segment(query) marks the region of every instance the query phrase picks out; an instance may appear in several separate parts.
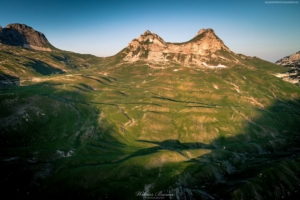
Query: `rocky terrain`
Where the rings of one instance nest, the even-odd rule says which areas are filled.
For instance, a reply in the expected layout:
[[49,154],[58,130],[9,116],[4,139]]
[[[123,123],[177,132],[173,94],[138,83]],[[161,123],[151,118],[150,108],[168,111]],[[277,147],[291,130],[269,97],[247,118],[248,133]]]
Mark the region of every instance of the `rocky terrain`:
[[20,85],[20,79],[18,77],[14,77],[9,75],[3,74],[0,73],[0,88],[12,85]]
[[287,56],[277,61],[276,60],[276,64],[281,65],[285,67],[291,69],[288,71],[289,72],[276,74],[277,77],[279,77],[288,82],[299,85],[300,87],[300,51],[298,52],[293,54],[289,56]]
[[292,67],[292,66],[296,67],[298,66],[299,68],[300,64],[300,51],[297,51],[299,52],[293,54],[289,56],[287,56],[277,61],[276,60],[276,64],[279,64],[280,65]]
[[[242,199],[246,200],[285,199],[299,199],[300,183],[300,88],[275,77],[273,73],[282,73],[288,70],[284,67],[260,59],[231,52],[210,28],[200,31],[193,39],[184,43],[168,43],[154,33],[147,31],[114,56],[102,58],[59,50],[43,51],[26,48],[22,42],[26,34],[19,38],[7,35],[1,38],[0,53],[0,193],[7,199],[96,199],[111,199],[138,200],[147,199],[147,195],[154,199],[195,199]],[[30,40],[32,44],[41,46],[43,42]]]
[[22,85],[22,82],[32,79],[34,76],[37,80],[42,76],[48,76],[56,74],[62,74],[71,71],[79,71],[84,68],[88,68],[97,65],[99,68],[102,59],[95,56],[79,54],[71,52],[60,50],[52,46],[43,33],[36,31],[31,27],[24,24],[10,24],[3,28],[0,27],[0,87],[4,87],[12,85]]
[[233,53],[215,33],[213,29],[207,28],[209,29],[201,29],[194,38],[186,42],[178,43],[173,43],[165,42],[161,37],[154,33],[152,33],[148,30],[137,39],[133,39],[122,52],[124,54],[123,61],[132,62],[141,61],[145,61],[150,64],[171,65],[177,64],[192,67],[215,68],[224,68],[234,63],[238,63],[237,55]]
[[8,25],[4,28],[0,27],[0,43],[17,46],[21,46],[25,48],[43,51],[50,51],[54,48],[53,47],[48,41],[44,34],[35,30],[31,27],[28,26],[24,24],[20,24],[16,23],[17,24],[10,24]]

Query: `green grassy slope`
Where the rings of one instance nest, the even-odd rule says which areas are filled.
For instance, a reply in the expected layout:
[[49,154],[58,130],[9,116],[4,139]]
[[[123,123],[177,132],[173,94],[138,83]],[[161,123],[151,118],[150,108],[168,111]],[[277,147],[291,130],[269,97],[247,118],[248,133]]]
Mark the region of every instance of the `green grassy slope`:
[[76,73],[82,69],[98,67],[99,68],[102,62],[103,58],[99,58],[92,55],[86,55],[64,51],[56,49],[50,52],[37,51],[28,49],[25,49],[21,47],[11,46],[0,44],[0,74],[8,75],[20,78],[21,84],[29,78],[38,77],[50,76],[51,75],[69,73]]
[[[106,62],[111,63],[112,59],[93,61],[93,67],[76,70],[59,61],[63,54],[50,55],[45,53],[45,60],[57,59],[57,69],[65,69],[65,73],[48,76],[42,73],[35,79],[37,72],[26,70],[27,80],[23,82],[23,86],[3,88],[0,92],[0,136],[1,140],[0,155],[1,176],[0,191],[11,198],[36,199],[70,198],[105,199],[142,199],[141,193],[155,194],[161,192],[172,195],[174,199],[276,199],[296,196],[299,189],[300,157],[299,151],[300,91],[298,87],[276,78],[273,74],[284,70],[280,67],[259,59],[247,57],[241,60],[242,64],[231,68],[219,69],[198,69],[179,67],[171,67],[163,69],[150,67],[142,63],[104,66]],[[73,59],[79,62],[81,58],[74,55]],[[29,55],[18,59],[33,59]],[[80,64],[85,64],[85,56]]]

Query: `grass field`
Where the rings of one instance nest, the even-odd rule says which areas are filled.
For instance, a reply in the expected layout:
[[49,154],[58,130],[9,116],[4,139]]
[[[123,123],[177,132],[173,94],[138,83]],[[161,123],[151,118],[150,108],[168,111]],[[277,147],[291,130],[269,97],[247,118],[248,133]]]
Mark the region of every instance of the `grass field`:
[[[168,194],[174,199],[276,199],[297,197],[300,186],[300,129],[300,88],[275,77],[274,73],[283,72],[283,68],[256,58],[244,58],[241,65],[224,69],[197,69],[177,66],[164,68],[154,68],[144,63],[116,65],[111,60],[63,52],[43,53],[28,50],[20,56],[16,52],[21,50],[16,48],[2,50],[0,56],[6,62],[0,64],[2,73],[20,77],[20,86],[3,87],[0,91],[0,158],[1,173],[0,187],[1,193],[10,199],[51,199],[64,197],[68,198],[97,199],[143,199],[142,193],[152,195]],[[10,59],[6,56],[10,53]]]

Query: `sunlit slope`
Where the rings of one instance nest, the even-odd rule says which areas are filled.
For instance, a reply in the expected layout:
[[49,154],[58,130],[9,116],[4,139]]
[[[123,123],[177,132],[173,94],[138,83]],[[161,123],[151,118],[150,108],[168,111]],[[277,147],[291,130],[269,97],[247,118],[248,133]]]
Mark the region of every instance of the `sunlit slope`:
[[275,77],[273,74],[282,71],[280,67],[256,58],[243,58],[243,65],[222,69],[196,69],[184,67],[155,68],[139,63],[124,65],[115,65],[97,70],[86,69],[76,73],[42,77],[37,80],[24,82],[25,86],[2,89],[0,97],[1,159],[1,187],[2,193],[15,197],[32,199],[41,197],[51,199],[64,196],[74,198],[143,199],[137,192],[156,193],[160,191],[174,195],[172,199],[275,199],[296,196],[299,189],[300,157],[299,151],[300,89]]
[[[7,81],[9,85],[9,80],[14,77],[19,80],[21,85],[25,81],[34,79],[40,77],[53,75],[58,74],[72,73],[76,73],[83,69],[98,67],[98,70],[102,62],[101,62],[103,58],[99,58],[92,55],[87,55],[64,51],[56,49],[50,52],[46,52],[27,49],[20,47],[0,44],[0,83],[3,81]],[[5,79],[6,75],[12,78]]]

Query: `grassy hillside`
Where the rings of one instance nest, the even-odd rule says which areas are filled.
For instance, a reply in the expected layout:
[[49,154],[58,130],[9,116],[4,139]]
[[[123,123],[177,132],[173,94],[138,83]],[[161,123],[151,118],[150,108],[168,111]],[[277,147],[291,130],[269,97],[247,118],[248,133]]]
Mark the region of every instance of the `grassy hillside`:
[[64,51],[56,49],[50,52],[37,51],[15,46],[11,46],[0,44],[0,75],[3,74],[12,76],[17,77],[21,79],[21,83],[26,80],[33,77],[40,77],[53,75],[57,74],[72,73],[77,72],[83,69],[96,67],[99,68],[99,63],[102,63],[103,58],[99,58],[91,55],[86,55]]
[[[0,53],[6,64],[21,63],[10,68],[1,63],[3,73],[20,77],[22,86],[6,87],[0,90],[0,122],[1,136],[0,158],[1,174],[0,187],[1,193],[13,199],[51,199],[61,197],[80,199],[143,199],[142,195],[155,195],[168,194],[174,199],[278,199],[298,196],[300,181],[299,125],[300,121],[300,88],[275,77],[273,74],[284,71],[281,67],[256,58],[245,57],[240,59],[242,63],[231,68],[219,69],[196,69],[183,67],[155,68],[142,63],[113,65],[113,57],[106,60],[88,56],[63,52],[43,53],[19,49],[23,53],[20,57],[14,48],[14,53],[9,50]],[[40,71],[24,64],[32,61],[33,65],[43,66]]]

